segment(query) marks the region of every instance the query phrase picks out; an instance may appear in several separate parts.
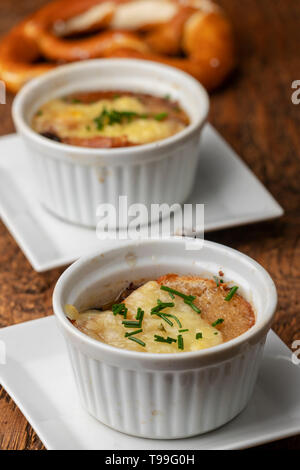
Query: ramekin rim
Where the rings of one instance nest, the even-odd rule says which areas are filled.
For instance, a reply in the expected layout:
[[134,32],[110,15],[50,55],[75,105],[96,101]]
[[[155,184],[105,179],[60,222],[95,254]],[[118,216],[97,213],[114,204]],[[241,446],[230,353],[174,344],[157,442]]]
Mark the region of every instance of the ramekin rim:
[[249,330],[235,338],[224,343],[201,350],[181,353],[152,353],[135,351],[118,348],[94,339],[77,329],[67,318],[59,301],[64,285],[68,281],[68,277],[82,266],[101,255],[121,249],[127,249],[141,244],[160,243],[178,243],[179,240],[183,241],[182,237],[175,236],[169,239],[161,240],[148,239],[129,241],[113,248],[109,247],[80,258],[65,270],[58,280],[53,292],[53,310],[56,317],[62,325],[72,336],[99,351],[103,351],[110,354],[114,357],[119,357],[130,360],[137,360],[146,362],[167,363],[171,361],[182,362],[192,359],[211,359],[214,355],[218,356],[240,346],[255,337],[260,331],[264,331],[270,324],[275,312],[277,304],[277,291],[273,280],[268,272],[258,263],[250,257],[234,249],[221,244],[205,240],[202,240],[204,244],[213,248],[229,252],[248,263],[259,271],[264,277],[268,287],[269,293],[270,304],[265,315],[265,319],[255,323]]
[[12,107],[12,116],[18,130],[20,130],[26,137],[47,148],[57,152],[56,157],[65,159],[64,152],[74,156],[79,156],[83,153],[90,157],[107,157],[107,153],[108,149],[81,147],[56,142],[41,136],[31,128],[24,118],[22,112],[27,95],[40,86],[58,76],[63,75],[66,70],[74,70],[101,65],[105,67],[110,65],[130,65],[141,68],[170,70],[175,74],[193,84],[197,87],[201,94],[201,98],[203,107],[203,115],[197,120],[188,125],[185,129],[167,138],[145,144],[129,147],[120,147],[109,149],[109,158],[113,159],[125,154],[135,155],[140,153],[144,154],[166,150],[173,146],[178,145],[191,137],[194,133],[199,131],[207,119],[209,108],[209,96],[203,85],[190,75],[183,71],[167,65],[155,62],[138,59],[115,58],[99,59],[85,60],[74,63],[63,65],[36,78],[25,84],[14,99]]

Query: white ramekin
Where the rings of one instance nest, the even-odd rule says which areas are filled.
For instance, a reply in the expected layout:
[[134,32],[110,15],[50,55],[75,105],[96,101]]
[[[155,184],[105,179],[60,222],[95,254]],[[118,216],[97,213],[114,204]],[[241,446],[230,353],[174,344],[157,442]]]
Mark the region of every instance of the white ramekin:
[[[97,222],[96,212],[99,204],[112,204],[116,209],[118,218],[118,196],[126,195],[128,204],[143,203],[149,209],[151,203],[181,203],[188,197],[193,185],[198,156],[198,147],[200,132],[206,119],[209,107],[208,95],[202,86],[190,76],[174,68],[148,61],[120,59],[98,59],[100,60],[85,61],[60,67],[28,83],[15,98],[13,105],[13,117],[16,128],[25,141],[35,177],[37,194],[43,205],[56,215],[71,222],[87,226],[95,226]],[[169,138],[142,146],[108,149],[93,149],[71,146],[55,142],[41,136],[31,129],[30,124],[33,115],[41,105],[51,99],[77,91],[104,90],[126,90],[147,93],[160,96],[168,95],[179,102],[190,118],[191,124],[181,132]]]
[[[219,427],[233,418],[247,405],[254,387],[266,337],[276,308],[277,296],[274,284],[267,272],[252,259],[234,250],[221,245],[205,241],[200,251],[187,250],[184,239],[175,237],[168,240],[150,240],[127,242],[121,246],[104,251],[100,254],[80,259],[65,271],[55,287],[53,298],[54,311],[66,341],[82,405],[89,413],[108,426],[125,433],[148,438],[182,438],[206,432]],[[252,303],[256,316],[256,324],[244,334],[226,343],[202,351],[173,354],[153,354],[119,349],[92,339],[75,328],[64,315],[64,304],[71,303],[80,309],[94,306],[112,299],[128,282],[143,279],[154,279],[163,274],[170,272],[211,276],[222,269],[226,280],[233,280],[240,288],[240,292]]]

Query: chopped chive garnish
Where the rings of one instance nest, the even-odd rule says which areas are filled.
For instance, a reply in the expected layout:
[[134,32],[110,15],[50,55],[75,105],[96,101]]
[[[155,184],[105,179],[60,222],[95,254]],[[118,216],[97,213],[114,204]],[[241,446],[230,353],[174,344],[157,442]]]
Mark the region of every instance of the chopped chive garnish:
[[220,283],[224,284],[222,283],[224,283],[223,279],[220,279]]
[[128,337],[139,333],[143,331],[142,329],[137,329],[139,330],[135,330],[131,332],[127,332],[125,333],[125,337]]
[[167,338],[172,344],[174,342],[175,343],[178,341],[174,338],[168,336]]
[[133,341],[144,347],[147,345],[144,342],[137,338],[133,336],[130,336],[128,339]]
[[137,320],[142,320],[144,315],[144,311],[139,307],[137,311],[136,320],[139,321]]
[[43,113],[43,111],[42,110],[38,110],[36,114],[37,116],[41,116]]
[[144,317],[144,311],[142,311],[140,315],[139,320],[140,325],[141,325]]
[[167,93],[164,97],[165,100],[170,100],[170,95],[168,94]]
[[178,335],[178,349],[179,349],[183,350],[184,348],[184,343],[182,335]]
[[116,304],[112,305],[112,309],[113,315],[117,315],[117,314],[125,316],[124,317],[125,320],[126,318],[128,309],[127,308],[124,303],[120,303],[122,304]]
[[162,310],[166,308],[169,308],[174,307],[175,304],[172,302],[163,302],[159,299],[157,299],[157,305],[151,309],[151,315],[153,314],[157,314]]
[[102,130],[104,126],[108,125],[119,124],[124,122],[131,122],[135,118],[141,118],[139,117],[145,118],[149,116],[131,111],[120,111],[112,109],[113,110],[107,110],[105,107],[100,114],[94,118],[94,121],[98,130]]
[[214,335],[218,335],[219,332],[214,332]]
[[203,337],[202,332],[198,332],[197,334],[196,332],[196,339],[202,339]]
[[154,335],[154,341],[159,342],[164,342],[168,343],[168,342],[167,338],[165,338],[159,335]]
[[71,104],[77,104],[82,102],[78,99],[74,98],[73,98],[71,102],[73,103]]
[[160,330],[166,332],[166,331],[162,323],[161,323],[159,327],[157,328]]
[[151,310],[151,315],[156,315],[160,318],[166,322],[171,326],[173,326],[173,324],[167,317],[167,316],[171,316],[161,312],[164,308],[171,307],[175,306],[174,305],[174,303],[172,302],[167,303],[163,302],[159,299],[157,299],[157,306],[153,307]]
[[160,121],[164,119],[168,116],[168,113],[164,112],[160,112],[162,113],[159,113],[155,115],[154,114],[154,119],[158,121]]
[[214,281],[215,280],[217,287],[221,286],[220,285],[220,281],[217,276],[213,276]]
[[177,341],[177,340],[168,336],[169,337],[165,338],[159,335],[154,335],[154,341],[157,342],[167,343],[170,344]]
[[181,332],[180,333],[189,331],[189,329],[181,329],[177,331]]
[[[163,312],[160,311],[164,309],[174,307],[175,304],[172,302],[163,302],[159,299],[157,299],[157,306],[153,307],[151,310],[151,315],[156,315],[166,322],[171,326],[173,326],[173,323],[166,317],[171,316],[171,317],[174,315],[167,314]],[[179,320],[174,317],[177,320],[175,321],[179,321]]]
[[226,301],[230,301],[238,289],[238,286],[233,286],[235,287],[232,287],[227,295],[224,300]]
[[[139,307],[137,311],[136,320],[126,320],[122,321],[122,324],[126,327],[131,328],[138,327],[136,328],[141,328],[144,315],[144,311]],[[124,306],[126,310],[124,318],[126,319],[126,315],[128,310],[125,306],[124,304],[114,304],[112,308],[114,315],[118,314],[123,314],[123,311],[121,310],[121,306]]]
[[179,328],[182,328],[182,325],[180,321],[176,316],[171,314],[163,313],[164,316],[173,318],[176,322],[178,324]]
[[190,302],[184,302],[187,304],[192,308],[195,312],[200,314],[201,312],[201,311],[197,306],[196,308],[196,304],[195,306],[192,301]]
[[87,131],[90,131],[91,129],[90,125],[87,125],[86,128]]
[[192,302],[197,298],[194,296],[190,295],[186,295],[178,291],[167,286],[162,285],[160,288],[160,289],[168,292],[183,298],[184,302],[185,303],[191,307],[192,309],[198,313],[201,313],[201,310]]
[[224,319],[222,318],[217,319],[214,323],[213,321],[212,325],[214,327],[218,325],[223,323],[224,321]]
[[158,316],[167,323],[171,326],[173,326],[173,322],[168,319],[165,314],[161,313],[157,313]]
[[124,320],[126,321],[122,321],[122,324],[126,327],[131,328],[135,327],[139,328],[141,326],[139,321],[128,321]]

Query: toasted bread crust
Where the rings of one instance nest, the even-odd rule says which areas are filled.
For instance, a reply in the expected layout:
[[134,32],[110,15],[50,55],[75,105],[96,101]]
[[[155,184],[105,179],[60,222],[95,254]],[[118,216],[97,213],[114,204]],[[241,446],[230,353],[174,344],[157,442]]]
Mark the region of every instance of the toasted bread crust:
[[172,273],[159,277],[156,281],[161,285],[165,285],[181,292],[187,295],[192,295],[196,297],[194,302],[197,307],[201,309],[202,318],[211,324],[220,318],[225,320],[217,327],[222,333],[224,341],[228,341],[240,335],[245,332],[255,324],[255,315],[250,303],[245,300],[242,296],[236,293],[229,302],[224,300],[230,289],[225,283],[218,286],[214,280],[204,278],[197,276],[181,276]]

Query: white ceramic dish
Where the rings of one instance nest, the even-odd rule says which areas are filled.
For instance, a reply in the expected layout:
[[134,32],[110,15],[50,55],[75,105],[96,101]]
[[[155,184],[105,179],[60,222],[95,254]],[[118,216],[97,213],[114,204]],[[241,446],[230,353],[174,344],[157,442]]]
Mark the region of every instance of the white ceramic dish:
[[[74,391],[75,385],[65,343],[57,327],[56,320],[52,317],[40,319],[0,329],[0,340],[6,347],[6,364],[0,363],[0,383],[5,388],[37,433],[48,450],[74,450],[144,450],[160,452],[167,450],[175,452],[193,450],[223,450],[247,448],[300,433],[300,367],[291,362],[291,352],[272,330],[268,335],[256,386],[249,404],[243,412],[228,424],[212,432],[191,438],[172,440],[153,440],[134,437],[115,431],[99,422],[83,410],[80,404],[78,395]],[[152,420],[160,420],[161,416],[155,415]]]
[[[18,131],[26,143],[35,179],[39,199],[47,208],[60,217],[71,222],[86,226],[96,226],[96,212],[99,204],[112,204],[118,212],[118,197],[125,194],[128,198],[128,204],[143,203],[149,210],[152,203],[182,203],[190,194],[194,179],[198,156],[198,145],[200,132],[206,119],[209,107],[208,95],[202,86],[188,74],[167,66],[147,61],[120,59],[100,59],[63,66],[30,82],[21,89],[13,103],[13,118]],[[109,149],[96,149],[76,147],[55,142],[41,136],[31,129],[30,124],[33,115],[42,104],[58,96],[64,96],[76,91],[109,90],[127,90],[147,93],[160,96],[168,95],[179,102],[190,118],[191,123],[182,131],[166,139],[140,146]]]
[[[127,243],[121,247],[104,250],[99,254],[81,259],[65,271],[56,285],[53,296],[54,311],[66,340],[82,404],[87,411],[108,426],[125,433],[142,437],[168,439],[188,437],[215,429],[234,418],[247,405],[254,387],[266,337],[276,308],[277,298],[275,286],[267,272],[253,260],[234,250],[205,240],[201,250],[187,250],[184,239],[174,237],[168,240],[147,240]],[[71,324],[64,314],[64,304],[73,304],[80,310],[101,301],[105,303],[113,299],[128,282],[140,279],[155,279],[160,275],[170,272],[211,276],[221,269],[225,274],[225,281],[234,280],[241,292],[253,305],[256,315],[256,324],[242,335],[226,343],[202,351],[173,354],[154,354],[122,350],[95,340],[82,333]],[[153,415],[159,415],[161,420],[153,420]],[[200,246],[195,239],[194,244]]]
[[[27,163],[25,148],[19,136],[13,135],[0,138],[0,216],[13,235],[35,270],[44,271],[59,266],[69,264],[88,252],[102,249],[104,243],[95,237],[95,230],[70,224],[54,216],[42,207],[35,197],[33,176]],[[207,124],[204,129],[201,145],[201,157],[199,161],[195,179],[198,181],[202,174],[203,181],[201,185],[196,183],[190,196],[186,202],[194,204],[205,203],[205,233],[215,230],[279,217],[283,214],[283,210],[267,190],[221,137],[212,126]]]

